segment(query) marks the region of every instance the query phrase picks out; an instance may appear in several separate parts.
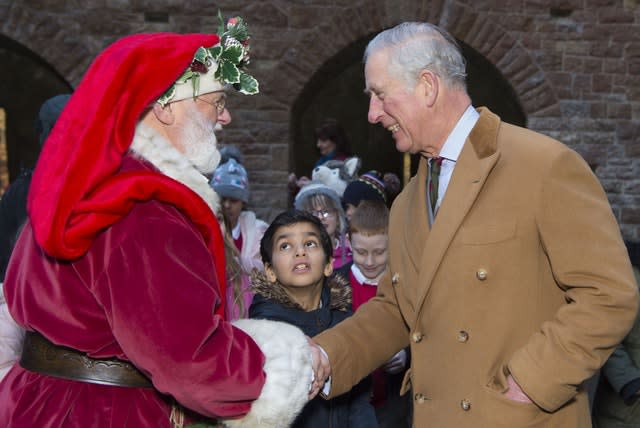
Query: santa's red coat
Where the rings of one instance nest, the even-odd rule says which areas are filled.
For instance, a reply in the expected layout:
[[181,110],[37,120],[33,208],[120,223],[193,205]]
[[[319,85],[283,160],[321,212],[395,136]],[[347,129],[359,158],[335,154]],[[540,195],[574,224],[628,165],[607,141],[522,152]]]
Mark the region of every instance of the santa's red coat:
[[[57,344],[78,349],[96,358],[116,357],[131,361],[149,377],[157,390],[108,386],[59,379],[26,371],[16,364],[0,385],[0,420],[3,426],[30,427],[84,426],[103,427],[169,427],[170,400],[161,393],[173,396],[182,404],[204,415],[215,416],[242,415],[248,411],[252,401],[259,396],[264,380],[264,358],[259,348],[249,337],[214,314],[221,300],[215,262],[201,232],[183,213],[171,205],[153,200],[136,204],[128,214],[99,234],[85,255],[73,261],[63,261],[47,256],[37,244],[30,224],[26,225],[17,245],[9,269],[5,290],[12,314],[20,324],[29,329],[38,331]],[[127,155],[123,164],[123,171],[141,172],[153,170],[150,165]]]

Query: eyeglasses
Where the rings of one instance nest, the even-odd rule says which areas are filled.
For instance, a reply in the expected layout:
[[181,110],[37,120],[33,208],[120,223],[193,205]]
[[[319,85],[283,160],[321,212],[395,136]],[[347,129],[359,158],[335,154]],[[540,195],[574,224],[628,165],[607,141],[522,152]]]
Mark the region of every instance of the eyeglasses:
[[322,210],[314,210],[310,211],[311,214],[316,217],[322,220],[335,215],[335,212],[330,210],[324,209],[320,209]]
[[226,96],[223,95],[223,96],[216,101],[212,102],[206,100],[202,98],[198,97],[194,99],[199,100],[214,107],[216,110],[218,114],[222,114],[225,109],[226,105]]

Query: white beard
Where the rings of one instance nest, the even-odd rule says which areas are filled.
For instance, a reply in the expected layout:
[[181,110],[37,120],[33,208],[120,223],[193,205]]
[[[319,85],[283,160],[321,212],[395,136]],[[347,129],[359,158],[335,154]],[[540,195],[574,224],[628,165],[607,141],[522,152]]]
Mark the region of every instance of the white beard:
[[[222,219],[219,198],[210,186],[207,178],[186,155],[181,153],[167,140],[150,127],[141,122],[137,125],[130,151],[151,163],[162,173],[184,184],[202,197],[219,219]],[[211,156],[216,167],[220,157],[215,145],[210,145],[216,153]]]
[[208,175],[212,174],[219,163],[220,159],[220,154],[217,148],[217,138],[214,131],[221,128],[219,125],[210,121],[196,108],[194,103],[188,105],[188,113],[192,120],[189,126],[183,126],[180,133],[181,143],[185,149],[185,156],[194,166],[197,170],[203,174]]

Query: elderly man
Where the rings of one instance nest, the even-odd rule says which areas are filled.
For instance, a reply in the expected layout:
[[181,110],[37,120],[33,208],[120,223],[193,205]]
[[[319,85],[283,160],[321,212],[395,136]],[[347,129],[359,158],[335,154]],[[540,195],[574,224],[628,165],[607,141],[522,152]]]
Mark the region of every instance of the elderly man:
[[29,219],[18,241],[6,276],[5,291],[12,315],[27,331],[22,357],[0,384],[0,427],[176,427],[201,417],[224,418],[229,426],[285,426],[307,400],[311,378],[310,348],[302,332],[285,324],[246,320],[236,328],[224,319],[224,252],[220,226],[215,218],[220,204],[205,175],[213,171],[219,160],[214,129],[232,121],[225,104],[225,86],[232,84],[245,93],[257,93],[257,82],[243,70],[248,60],[248,35],[242,19],[231,19],[221,35],[143,34],[122,38],[99,55],[86,73],[45,144],[33,177],[29,198]]
[[587,395],[582,385],[604,362],[632,325],[638,306],[638,295],[630,263],[606,195],[586,163],[571,149],[543,135],[507,124],[486,108],[474,109],[466,92],[464,60],[452,37],[437,27],[424,23],[405,23],[375,36],[365,52],[365,79],[370,99],[368,120],[390,130],[398,150],[422,155],[418,173],[394,202],[390,218],[389,239],[390,259],[388,273],[380,282],[377,297],[361,307],[354,317],[314,338],[329,357],[317,374],[323,379],[332,371],[331,395],[340,394],[403,347],[411,345],[412,365],[405,379],[405,392],[412,387],[415,427],[497,428],[532,427],[590,427]]

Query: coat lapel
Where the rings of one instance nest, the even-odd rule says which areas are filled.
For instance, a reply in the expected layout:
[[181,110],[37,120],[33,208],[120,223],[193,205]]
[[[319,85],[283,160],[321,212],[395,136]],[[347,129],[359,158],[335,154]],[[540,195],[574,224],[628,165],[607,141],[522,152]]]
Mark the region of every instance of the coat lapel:
[[430,228],[428,224],[428,216],[426,203],[426,188],[427,164],[424,159],[420,159],[417,174],[412,179],[408,186],[409,195],[409,200],[414,202],[409,205],[403,235],[404,241],[408,247],[407,253],[411,261],[412,265],[416,267],[416,271],[420,271],[420,265],[425,247],[424,243],[428,238],[430,232]]
[[[449,184],[432,229],[426,235],[426,242],[417,242],[415,230],[410,225],[405,229],[411,246],[422,248],[413,254],[420,254],[417,287],[419,288],[416,315],[417,319],[447,250],[459,228],[479,195],[490,173],[501,155],[496,146],[496,138],[500,119],[485,109],[480,109],[481,116],[468,138],[459,157]],[[426,228],[421,230],[429,230],[426,218],[426,185],[417,186],[425,195],[415,195],[418,202],[414,204],[412,211],[422,208],[425,224],[414,223]],[[426,159],[421,159],[420,168],[426,181]]]

